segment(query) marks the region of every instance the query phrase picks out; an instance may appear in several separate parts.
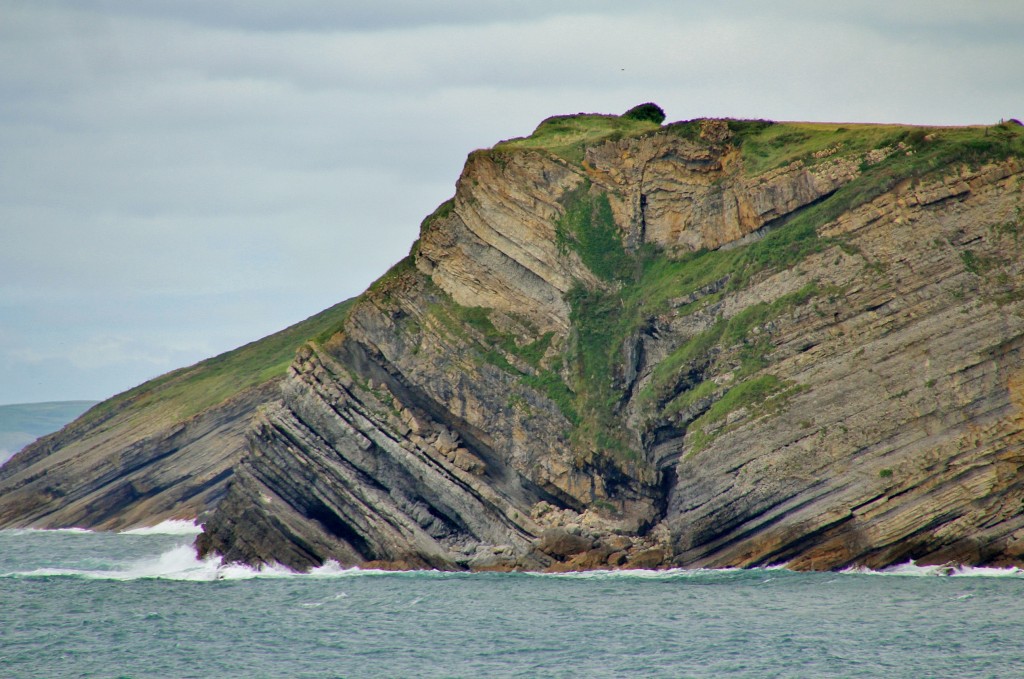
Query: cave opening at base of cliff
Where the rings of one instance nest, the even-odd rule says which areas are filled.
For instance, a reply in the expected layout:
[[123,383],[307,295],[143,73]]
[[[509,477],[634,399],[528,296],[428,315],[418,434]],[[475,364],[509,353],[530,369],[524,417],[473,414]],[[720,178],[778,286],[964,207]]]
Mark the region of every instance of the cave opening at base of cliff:
[[344,542],[367,561],[378,558],[364,538],[355,531],[349,524],[323,503],[319,502],[312,505],[307,509],[307,516],[321,526],[327,533]]

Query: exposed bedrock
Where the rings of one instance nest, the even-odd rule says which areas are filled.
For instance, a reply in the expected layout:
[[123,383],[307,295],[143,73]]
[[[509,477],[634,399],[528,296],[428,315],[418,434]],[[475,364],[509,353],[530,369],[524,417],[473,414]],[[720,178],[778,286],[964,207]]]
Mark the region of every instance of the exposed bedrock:
[[[1017,238],[992,226],[1013,222],[1020,199],[1020,166],[1014,161],[899,185],[821,225],[821,245],[793,267],[763,271],[742,288],[730,289],[726,278],[696,289],[638,327],[622,345],[617,379],[628,388],[616,409],[622,429],[641,446],[633,463],[586,453],[569,414],[532,379],[546,371],[573,385],[572,371],[549,361],[578,347],[566,292],[575,285],[604,286],[577,255],[556,246],[561,197],[583,184],[608,195],[624,238],[685,250],[735,243],[830,195],[860,172],[852,159],[836,159],[809,170],[797,164],[753,178],[742,174],[736,149],[654,137],[591,148],[581,168],[538,152],[472,156],[449,211],[425,225],[415,261],[372,289],[352,313],[343,334],[300,355],[279,404],[267,408],[252,437],[243,479],[213,515],[203,547],[249,562],[273,556],[297,567],[337,561],[446,568],[568,568],[789,564],[796,568],[878,567],[905,560],[1016,563],[1021,553],[1020,411],[1024,330],[1019,307],[1020,261]],[[659,382],[659,365],[717,324],[775,307],[738,345],[712,344],[653,405],[644,388]],[[755,403],[741,403],[717,419],[703,418],[737,386],[752,339],[763,354],[754,377],[782,386]],[[546,353],[532,364],[502,341],[524,346],[550,333]],[[487,324],[473,324],[457,313],[468,308],[488,309]],[[706,395],[675,411],[673,401],[701,387]],[[302,545],[276,551],[260,541],[264,533],[284,545]]]
[[258,405],[277,394],[276,382],[245,390],[217,407],[171,425],[156,419],[133,418],[126,412],[113,412],[90,421],[76,423],[27,447],[0,469],[0,526],[36,527],[41,528],[76,527],[119,529],[155,523],[168,519],[191,519],[217,504],[224,495],[235,465],[245,449],[248,421]]
[[325,563],[392,568],[575,570],[579,569],[788,565],[802,570],[905,562],[1024,565],[1024,210],[1021,142],[1012,128],[924,129],[705,120],[664,126],[597,115],[546,120],[532,136],[471,154],[451,199],[425,220],[413,251],[336,318],[307,334],[286,373],[180,422],[133,422],[129,408],[107,423],[94,417],[24,451],[0,471],[0,525],[132,526],[142,515],[200,517],[199,552],[251,564],[280,563],[302,571]]

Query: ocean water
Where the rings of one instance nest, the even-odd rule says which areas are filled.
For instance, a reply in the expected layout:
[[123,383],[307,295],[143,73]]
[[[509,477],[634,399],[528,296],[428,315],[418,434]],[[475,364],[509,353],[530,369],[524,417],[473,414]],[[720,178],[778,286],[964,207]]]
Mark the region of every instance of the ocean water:
[[916,677],[1024,677],[1024,572],[1013,570],[968,569],[954,573],[909,565],[881,573],[794,573],[784,569],[604,572],[559,575],[357,571],[328,566],[302,576],[282,569],[255,570],[196,559],[189,545],[196,531],[190,524],[172,523],[117,535],[82,531],[0,531],[0,677]]

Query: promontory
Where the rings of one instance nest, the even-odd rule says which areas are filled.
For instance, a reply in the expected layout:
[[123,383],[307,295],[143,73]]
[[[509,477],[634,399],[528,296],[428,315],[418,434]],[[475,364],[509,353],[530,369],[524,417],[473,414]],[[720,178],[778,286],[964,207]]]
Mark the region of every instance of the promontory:
[[646,103],[620,116],[584,114],[548,118],[532,134],[471,153],[451,198],[425,219],[409,254],[359,296],[268,338],[146,383],[94,407],[63,430],[35,442],[0,468],[0,527],[121,529],[173,518],[199,520],[198,552],[248,564],[277,563],[302,571],[325,563],[392,568],[533,570],[784,565],[796,569],[877,568],[913,560],[923,564],[1024,565],[1024,127],[1015,121],[970,128],[702,119],[666,124],[658,106]]

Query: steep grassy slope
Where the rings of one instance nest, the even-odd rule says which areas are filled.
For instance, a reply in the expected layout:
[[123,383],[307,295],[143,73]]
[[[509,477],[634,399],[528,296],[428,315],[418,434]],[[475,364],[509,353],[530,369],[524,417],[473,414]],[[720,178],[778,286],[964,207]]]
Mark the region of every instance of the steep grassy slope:
[[103,402],[88,412],[79,424],[86,425],[102,420],[130,406],[134,412],[160,423],[181,421],[222,403],[244,391],[284,375],[298,347],[311,339],[330,336],[340,329],[355,299],[338,304],[286,329],[196,364],[167,373]]

